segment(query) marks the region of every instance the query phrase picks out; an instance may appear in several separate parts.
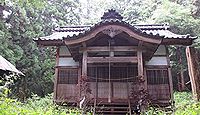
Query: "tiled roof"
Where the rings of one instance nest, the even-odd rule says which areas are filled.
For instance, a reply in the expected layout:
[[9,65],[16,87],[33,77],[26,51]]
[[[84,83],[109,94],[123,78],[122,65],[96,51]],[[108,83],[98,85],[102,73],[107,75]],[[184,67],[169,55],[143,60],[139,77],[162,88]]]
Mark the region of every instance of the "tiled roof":
[[37,38],[33,40],[38,41],[60,41],[60,42],[67,39],[78,39],[82,37],[88,35],[86,34],[91,33],[96,29],[103,26],[110,25],[117,25],[125,27],[131,30],[135,33],[141,36],[153,38],[160,38],[167,39],[165,38],[171,39],[169,38],[175,39],[179,39],[179,40],[187,38],[192,39],[196,39],[196,37],[192,37],[192,36],[188,34],[186,35],[182,35],[176,34],[170,31],[169,29],[169,25],[163,24],[142,25],[132,25],[124,21],[122,21],[123,17],[118,13],[114,10],[109,10],[109,12],[104,13],[103,17],[101,17],[102,20],[98,23],[94,25],[87,25],[75,26],[57,27],[53,30],[53,34],[48,36]]
[[[41,40],[63,40],[63,38],[70,38],[68,39],[76,38],[80,36],[82,36],[86,34],[90,31],[97,27],[98,26],[105,24],[103,23],[99,23],[93,26],[91,25],[83,26],[77,26],[59,27],[55,28],[52,35],[38,38]],[[132,29],[133,27],[138,33],[151,36],[158,36],[164,38],[193,38],[195,37],[191,37],[188,33],[187,35],[182,35],[176,34],[170,31],[168,25],[163,25],[154,24],[150,25],[132,25]],[[119,23],[124,24],[126,24],[127,23],[121,22]],[[114,23],[113,21],[111,24]],[[39,39],[34,39],[37,40]],[[130,26],[129,24],[128,26]]]
[[0,55],[0,70],[7,71],[9,71],[17,73],[24,76],[24,75],[21,71],[17,70],[15,66],[8,61]]

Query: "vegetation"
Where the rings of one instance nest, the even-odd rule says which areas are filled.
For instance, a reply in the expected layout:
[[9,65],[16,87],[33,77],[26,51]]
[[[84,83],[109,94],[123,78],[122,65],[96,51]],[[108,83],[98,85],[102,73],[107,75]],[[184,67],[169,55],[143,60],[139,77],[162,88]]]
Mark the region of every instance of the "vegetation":
[[200,102],[194,101],[192,98],[192,97],[191,93],[185,92],[175,92],[175,103],[176,101],[175,106],[176,107],[175,110],[177,112],[174,112],[178,115],[196,115],[200,113]]
[[192,98],[192,96],[191,92],[175,92],[174,94],[175,104],[174,108],[171,109],[174,111],[164,111],[164,108],[156,108],[150,107],[148,111],[147,112],[148,114],[153,115],[155,114],[158,115],[172,114],[179,115],[199,115],[200,111],[200,102],[196,101],[195,102]]
[[[69,108],[65,106],[59,106],[53,103],[52,99],[52,95],[48,95],[43,98],[40,97],[36,95],[32,95],[32,98],[29,98],[27,101],[23,102],[23,103],[15,99],[13,99],[2,97],[0,99],[0,115],[15,115],[19,114],[26,115],[24,114],[35,115],[66,115],[67,112],[67,115],[79,115],[81,114],[81,110]],[[173,108],[174,112],[165,111],[162,109],[150,107],[146,114],[151,115],[163,115],[168,113],[172,114],[173,113],[176,115],[198,115],[200,112],[200,102],[196,102],[192,100],[192,97],[190,92],[176,92],[174,93],[175,99],[175,107]],[[90,113],[87,114],[90,115]]]
[[79,115],[80,113],[80,111],[75,109],[72,109],[64,107],[59,106],[55,104],[53,104],[52,97],[52,95],[48,95],[43,98],[39,97],[36,95],[32,95],[32,98],[30,98],[26,101],[22,103],[22,102],[15,100],[17,99],[13,99],[2,97],[0,99],[0,115],[16,115],[20,114],[25,115],[27,114],[32,115],[66,115],[66,113],[68,113],[67,115]]

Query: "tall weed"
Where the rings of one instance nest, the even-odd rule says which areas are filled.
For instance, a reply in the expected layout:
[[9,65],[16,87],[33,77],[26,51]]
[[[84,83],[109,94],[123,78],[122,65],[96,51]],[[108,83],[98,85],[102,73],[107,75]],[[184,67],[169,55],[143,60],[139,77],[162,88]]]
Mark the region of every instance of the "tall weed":
[[[27,99],[27,101],[23,103],[15,99],[12,99],[4,97],[0,97],[0,115],[81,115],[81,111],[77,108],[75,109],[69,108],[65,106],[60,106],[53,103],[52,94],[49,94],[43,98],[36,96],[38,95],[33,95],[32,98]],[[200,102],[196,101],[195,102],[192,98],[191,92],[176,92],[174,93],[175,105],[174,112],[172,113],[164,111],[163,112],[163,108],[159,108],[149,107],[148,111],[146,111],[146,114],[149,115],[167,115],[171,114],[178,115],[200,115]],[[91,115],[91,113],[88,113],[88,115]]]

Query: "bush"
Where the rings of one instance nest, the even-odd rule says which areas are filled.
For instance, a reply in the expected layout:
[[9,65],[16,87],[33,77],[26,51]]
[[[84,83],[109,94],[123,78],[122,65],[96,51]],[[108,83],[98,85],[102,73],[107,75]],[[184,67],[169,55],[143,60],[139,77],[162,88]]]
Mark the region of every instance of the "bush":
[[150,107],[146,113],[146,114],[151,115],[168,115],[170,113],[170,114],[179,115],[199,115],[200,113],[200,102],[196,101],[195,102],[192,98],[192,96],[191,92],[175,92],[174,95],[175,104],[175,108],[171,108],[175,111],[172,112],[168,112],[163,110],[163,108],[158,108]]
[[80,115],[81,113],[81,111],[77,109],[71,109],[63,106],[59,106],[53,103],[52,99],[52,95],[48,95],[44,97],[46,98],[41,98],[36,95],[33,95],[32,98],[28,99],[27,101],[23,103],[16,100],[17,99],[13,99],[2,97],[0,97],[0,115],[19,115],[17,114],[24,115],[66,115],[67,112],[67,115]]
[[195,101],[192,99],[192,95],[191,92],[176,92],[174,93],[175,99],[175,115],[199,115],[200,113],[200,103],[199,101]]
[[[24,115],[81,115],[81,113],[83,112],[76,108],[71,108],[64,106],[60,106],[53,103],[52,94],[49,94],[43,98],[39,97],[36,95],[32,95],[32,98],[27,99],[27,101],[23,103],[15,99],[12,99],[4,97],[0,97],[0,115],[19,115],[17,114]],[[177,115],[199,115],[200,113],[200,102],[199,102],[192,100],[192,96],[190,92],[175,92],[174,95],[175,99],[175,103],[174,114]],[[169,112],[163,111],[163,108],[158,108],[150,107],[146,113],[148,115],[165,115],[171,113]],[[88,115],[91,115],[91,113],[88,113]]]

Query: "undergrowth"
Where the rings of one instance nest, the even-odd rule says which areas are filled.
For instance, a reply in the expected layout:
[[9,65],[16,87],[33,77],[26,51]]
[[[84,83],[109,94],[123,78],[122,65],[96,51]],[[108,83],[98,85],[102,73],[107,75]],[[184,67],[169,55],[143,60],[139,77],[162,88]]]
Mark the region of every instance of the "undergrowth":
[[[0,97],[0,115],[81,115],[81,111],[77,109],[73,108],[69,108],[65,106],[59,106],[53,103],[52,98],[52,94],[47,96],[43,98],[36,96],[38,95],[33,95],[32,98],[27,99],[24,103],[23,101],[23,103],[15,99],[6,98],[4,97]],[[163,108],[156,108],[150,107],[146,113],[148,115],[171,115],[169,114],[178,115],[200,115],[200,102],[199,102],[192,100],[192,97],[190,92],[175,92],[174,94],[175,102],[175,106],[173,109],[174,111],[172,112],[164,111]],[[87,114],[90,115],[90,113]]]
[[200,102],[198,101],[194,101],[192,98],[192,94],[189,92],[176,92],[174,93],[175,99],[175,115],[200,115]]
[[192,99],[192,95],[191,92],[174,92],[174,99],[175,103],[174,107],[170,108],[172,109],[172,111],[168,111],[164,110],[166,108],[158,108],[150,107],[146,113],[148,115],[200,115],[200,103],[199,101],[195,101]]
[[53,103],[52,96],[53,95],[48,95],[43,98],[38,97],[37,95],[33,95],[32,98],[30,98],[25,102],[22,103],[22,102],[15,100],[17,99],[13,99],[2,97],[0,97],[0,115],[80,115],[81,113],[81,111],[77,109],[75,109],[69,108],[65,106],[59,106]]

